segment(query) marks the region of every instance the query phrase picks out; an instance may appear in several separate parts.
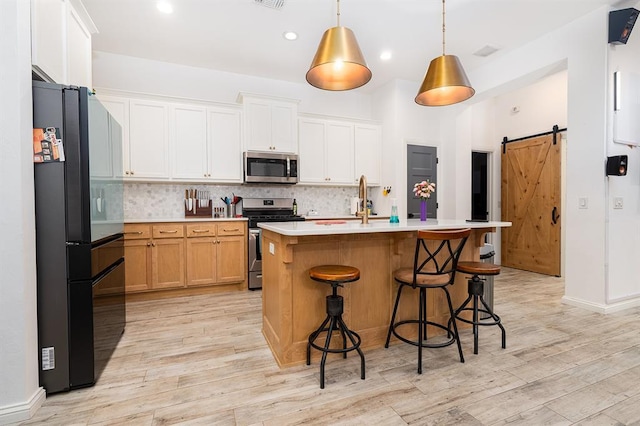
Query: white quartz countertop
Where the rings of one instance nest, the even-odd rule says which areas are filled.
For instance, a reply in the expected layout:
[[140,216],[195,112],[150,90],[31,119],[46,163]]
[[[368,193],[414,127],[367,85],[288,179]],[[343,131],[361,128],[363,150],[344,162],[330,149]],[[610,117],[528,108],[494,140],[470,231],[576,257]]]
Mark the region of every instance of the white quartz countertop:
[[193,218],[188,218],[182,217],[180,218],[157,218],[135,219],[128,219],[123,222],[126,223],[132,224],[137,223],[182,223],[205,222],[228,221],[247,221],[248,219],[243,217],[229,218],[215,218],[211,217]]
[[398,232],[415,231],[423,229],[433,230],[446,229],[471,228],[510,227],[512,222],[500,222],[496,221],[482,222],[468,222],[464,220],[429,219],[425,222],[415,219],[405,219],[396,224],[392,224],[387,221],[375,220],[364,225],[359,221],[346,221],[334,219],[325,221],[283,222],[259,223],[258,226],[263,229],[287,236],[301,236],[347,234],[379,233],[388,232]]

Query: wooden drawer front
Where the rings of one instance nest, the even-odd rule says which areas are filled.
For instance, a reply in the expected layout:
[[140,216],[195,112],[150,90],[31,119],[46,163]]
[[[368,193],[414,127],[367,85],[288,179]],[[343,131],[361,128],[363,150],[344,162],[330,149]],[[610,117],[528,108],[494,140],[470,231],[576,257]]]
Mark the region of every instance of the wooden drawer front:
[[184,237],[184,225],[180,224],[164,224],[162,225],[153,225],[153,238],[157,239],[162,238],[180,238]]
[[151,238],[151,226],[147,224],[124,224],[124,236],[126,240],[135,239],[147,239]]
[[192,224],[186,225],[187,233],[187,237],[212,237],[216,235],[216,224],[210,223],[201,223],[199,224]]
[[234,235],[245,235],[245,222],[236,221],[234,222],[225,222],[217,224],[217,236]]

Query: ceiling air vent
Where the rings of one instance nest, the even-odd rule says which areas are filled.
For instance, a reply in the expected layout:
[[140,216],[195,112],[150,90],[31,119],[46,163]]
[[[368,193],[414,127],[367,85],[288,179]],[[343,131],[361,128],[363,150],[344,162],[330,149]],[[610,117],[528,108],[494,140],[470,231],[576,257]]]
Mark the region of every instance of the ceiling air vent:
[[486,57],[491,55],[499,50],[501,48],[490,45],[485,45],[485,46],[475,52],[473,52],[473,55],[481,57]]
[[279,10],[284,6],[285,0],[254,0],[255,4],[261,5],[267,7],[274,9]]

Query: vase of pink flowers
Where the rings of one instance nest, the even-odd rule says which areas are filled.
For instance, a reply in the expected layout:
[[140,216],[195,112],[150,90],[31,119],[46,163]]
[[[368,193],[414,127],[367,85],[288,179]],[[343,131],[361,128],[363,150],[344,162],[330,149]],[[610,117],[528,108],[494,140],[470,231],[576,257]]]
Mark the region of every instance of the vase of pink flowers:
[[430,199],[431,193],[435,192],[435,183],[426,180],[415,184],[413,190],[414,195],[420,199],[420,221],[426,221],[427,209],[426,202],[429,197]]

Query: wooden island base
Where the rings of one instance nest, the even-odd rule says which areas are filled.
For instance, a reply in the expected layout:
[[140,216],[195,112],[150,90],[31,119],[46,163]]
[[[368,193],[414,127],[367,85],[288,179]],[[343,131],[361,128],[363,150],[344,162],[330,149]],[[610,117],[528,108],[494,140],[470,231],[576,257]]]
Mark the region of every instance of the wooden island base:
[[[391,273],[399,267],[412,267],[417,232],[413,231],[322,235],[290,236],[264,229],[262,233],[263,243],[263,334],[272,351],[277,362],[281,367],[297,365],[306,361],[306,349],[309,333],[316,329],[326,316],[325,297],[330,293],[331,287],[312,280],[308,276],[309,267],[325,264],[351,265],[360,269],[361,277],[359,281],[346,284],[340,291],[344,298],[344,319],[349,328],[361,335],[363,348],[376,348],[384,346],[397,289]],[[428,319],[445,324],[449,317],[446,298],[442,291],[429,291],[427,299]],[[494,227],[474,228],[466,244],[460,260],[479,260],[479,249],[484,243],[484,233],[496,231]],[[401,303],[397,319],[417,318],[417,291],[405,291]],[[467,298],[466,277],[458,273],[454,286],[449,287],[455,309]],[[442,330],[429,328],[429,336],[437,334]],[[466,324],[459,322],[459,328]],[[339,343],[342,339],[333,339]]]

